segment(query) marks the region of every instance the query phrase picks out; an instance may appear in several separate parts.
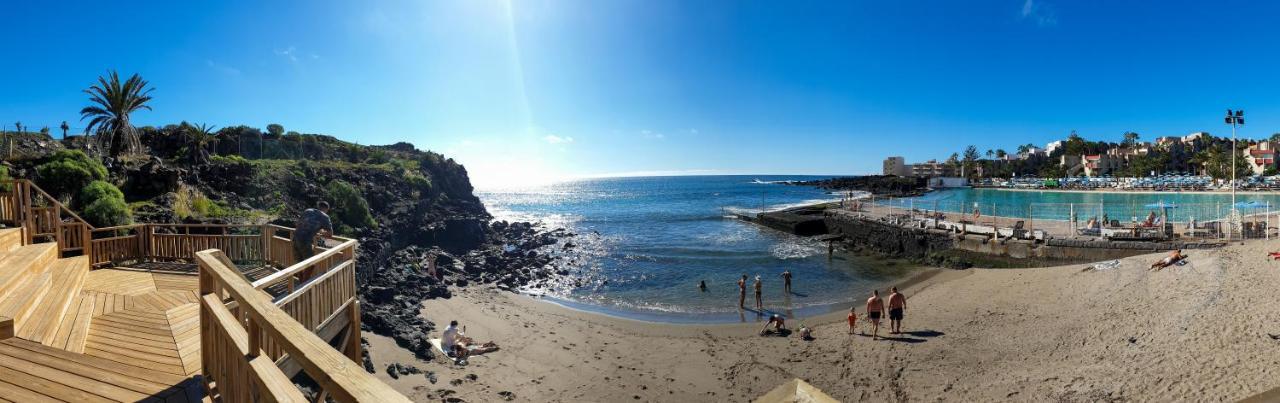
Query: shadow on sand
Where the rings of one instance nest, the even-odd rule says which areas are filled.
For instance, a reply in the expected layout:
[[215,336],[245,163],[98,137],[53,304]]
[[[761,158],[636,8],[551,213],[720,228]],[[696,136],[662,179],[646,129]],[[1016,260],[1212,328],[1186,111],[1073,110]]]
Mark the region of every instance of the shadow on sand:
[[930,330],[921,330],[919,331],[913,331],[903,332],[902,334],[918,337],[936,337],[941,336],[946,334],[940,331]]

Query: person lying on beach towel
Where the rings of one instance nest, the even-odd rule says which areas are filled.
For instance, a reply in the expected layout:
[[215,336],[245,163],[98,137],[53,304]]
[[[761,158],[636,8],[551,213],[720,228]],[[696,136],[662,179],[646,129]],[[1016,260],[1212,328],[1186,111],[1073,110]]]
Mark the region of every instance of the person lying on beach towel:
[[456,363],[465,363],[467,357],[474,354],[482,354],[498,350],[498,346],[493,342],[489,342],[478,345],[476,345],[473,339],[465,336],[462,330],[459,329],[457,320],[449,322],[450,324],[443,333],[441,344],[441,349],[450,357],[454,358]]
[[1178,263],[1184,260],[1187,256],[1182,254],[1180,249],[1174,251],[1167,257],[1151,264],[1148,270],[1154,270],[1158,271],[1164,268]]
[[1272,252],[1268,253],[1268,256],[1274,260],[1280,260],[1280,252]]

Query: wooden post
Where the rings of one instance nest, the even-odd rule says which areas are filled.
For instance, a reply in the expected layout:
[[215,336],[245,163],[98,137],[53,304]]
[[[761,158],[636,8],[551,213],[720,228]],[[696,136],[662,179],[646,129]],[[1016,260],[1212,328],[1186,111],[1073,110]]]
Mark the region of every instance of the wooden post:
[[251,359],[259,356],[262,346],[262,331],[258,322],[254,317],[249,316],[247,321],[248,323],[247,329],[248,335],[248,352],[247,356]]
[[270,224],[262,224],[260,228],[261,257],[264,262],[271,262],[271,248],[272,238],[274,234]]
[[81,229],[82,252],[84,256],[89,258],[91,267],[95,262],[92,252],[92,234],[87,225],[83,223],[77,224]]
[[362,359],[361,332],[360,334],[361,324],[360,303],[358,298],[354,298],[348,311],[350,316],[348,327],[349,331],[349,335],[347,339],[348,344],[345,348],[349,357],[356,363],[362,363]]

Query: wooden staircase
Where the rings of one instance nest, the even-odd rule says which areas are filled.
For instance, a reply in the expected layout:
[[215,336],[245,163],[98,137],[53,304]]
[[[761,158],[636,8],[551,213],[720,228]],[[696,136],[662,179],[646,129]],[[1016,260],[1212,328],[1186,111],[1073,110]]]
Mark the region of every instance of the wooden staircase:
[[[12,319],[13,334],[17,337],[41,344],[70,350],[83,349],[83,337],[69,345],[68,340],[76,326],[87,326],[88,318],[80,322],[63,320],[68,311],[76,312],[81,302],[79,297],[87,274],[90,268],[87,257],[56,258],[58,252],[55,244],[45,243],[15,247],[0,253],[0,316]],[[0,230],[0,241],[6,238],[6,232],[19,231],[18,229]],[[68,338],[58,339],[58,333],[62,333]],[[0,250],[6,248],[0,244]]]

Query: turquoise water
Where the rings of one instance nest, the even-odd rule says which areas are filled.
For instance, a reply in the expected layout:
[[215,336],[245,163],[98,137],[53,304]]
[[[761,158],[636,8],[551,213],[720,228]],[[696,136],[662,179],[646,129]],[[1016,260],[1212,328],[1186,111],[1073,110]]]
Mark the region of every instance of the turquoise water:
[[[568,268],[583,282],[558,284],[535,290],[573,307],[644,320],[671,322],[755,321],[758,313],[737,310],[738,291],[735,282],[742,275],[761,276],[764,286],[763,298],[767,311],[803,316],[847,308],[851,302],[865,298],[870,290],[913,273],[915,266],[841,255],[828,259],[826,244],[755,226],[732,217],[733,212],[749,212],[839,199],[817,188],[782,185],[775,181],[817,179],[822,177],[794,176],[687,176],[595,179],[562,183],[534,188],[476,192],[497,219],[544,222],[548,227],[564,227],[578,234],[569,257],[577,261]],[[793,294],[784,294],[779,275],[785,268],[793,272]],[[702,292],[696,287],[699,281],[707,281],[708,292]]]
[[[1172,218],[1180,221],[1192,217],[1203,221],[1224,217],[1231,210],[1231,197],[1229,193],[1202,193],[1156,192],[1148,193],[1126,192],[1107,193],[1099,192],[1041,191],[960,188],[934,191],[919,197],[886,200],[875,203],[924,209],[970,213],[976,206],[983,215],[997,215],[1005,217],[1032,217],[1038,219],[1067,220],[1073,210],[1082,219],[1104,213],[1114,219],[1126,221],[1145,216],[1160,205],[1172,206],[1168,212]],[[1237,204],[1253,202],[1252,205],[1240,208],[1245,214],[1265,212],[1268,202],[1275,210],[1280,204],[1280,194],[1241,194],[1236,196]]]

